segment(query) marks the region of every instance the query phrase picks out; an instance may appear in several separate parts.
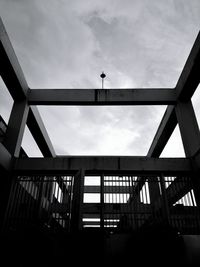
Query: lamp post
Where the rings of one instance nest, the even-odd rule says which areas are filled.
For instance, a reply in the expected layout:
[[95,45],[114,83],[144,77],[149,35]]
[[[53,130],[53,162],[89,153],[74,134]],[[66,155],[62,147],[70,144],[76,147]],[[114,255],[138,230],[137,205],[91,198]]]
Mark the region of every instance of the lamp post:
[[102,79],[102,89],[104,89],[104,79],[106,76],[106,75],[103,71],[100,76]]

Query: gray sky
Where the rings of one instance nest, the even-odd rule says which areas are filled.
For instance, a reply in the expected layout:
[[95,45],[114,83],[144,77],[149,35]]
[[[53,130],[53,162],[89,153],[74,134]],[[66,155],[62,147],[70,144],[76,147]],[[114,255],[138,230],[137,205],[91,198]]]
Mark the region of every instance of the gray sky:
[[[105,88],[113,88],[174,87],[179,77],[200,28],[200,0],[194,0],[84,0],[0,0],[0,13],[30,88],[101,88],[101,82],[99,75],[102,70],[106,72]],[[57,107],[38,107],[57,154],[108,155],[146,155],[155,133],[166,108],[165,106],[101,107]],[[178,126],[162,156],[184,156]],[[12,102],[1,80],[0,83],[0,111],[7,122]],[[40,154],[34,145],[29,132],[25,130],[23,145],[30,156],[36,156]],[[198,119],[200,113],[200,98],[196,92],[193,100]]]

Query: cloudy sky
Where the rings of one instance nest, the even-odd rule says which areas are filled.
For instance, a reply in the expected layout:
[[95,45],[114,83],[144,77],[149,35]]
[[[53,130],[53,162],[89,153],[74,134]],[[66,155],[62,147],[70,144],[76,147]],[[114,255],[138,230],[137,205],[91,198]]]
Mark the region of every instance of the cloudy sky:
[[[100,72],[104,71],[107,75],[105,82],[105,88],[174,88],[200,28],[200,0],[73,0],[0,0],[0,13],[30,88],[101,88]],[[85,107],[46,107],[40,106],[39,110],[57,154],[88,155],[146,155],[165,110],[167,106]],[[177,127],[162,156],[184,156],[178,127]],[[2,81],[0,79],[0,112],[7,122],[12,105],[12,101]],[[30,134],[26,128],[23,145],[29,156],[39,156],[40,154],[34,143]],[[197,91],[193,98],[197,119],[200,117],[200,98]]]

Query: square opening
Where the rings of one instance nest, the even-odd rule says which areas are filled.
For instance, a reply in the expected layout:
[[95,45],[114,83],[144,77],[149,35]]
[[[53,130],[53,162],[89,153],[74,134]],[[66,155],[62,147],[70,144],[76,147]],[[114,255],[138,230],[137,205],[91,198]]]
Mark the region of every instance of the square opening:
[[57,155],[129,155],[146,156],[149,148],[165,111],[166,106],[57,106],[48,107],[40,106],[38,108]]

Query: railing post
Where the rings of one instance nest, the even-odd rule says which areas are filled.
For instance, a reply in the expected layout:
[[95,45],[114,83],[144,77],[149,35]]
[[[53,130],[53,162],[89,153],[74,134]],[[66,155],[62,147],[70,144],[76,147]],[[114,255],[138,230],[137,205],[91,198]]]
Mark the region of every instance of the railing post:
[[100,184],[101,182],[100,186],[101,185],[100,193],[101,191],[100,200],[100,205],[101,209],[100,213],[101,211],[100,216],[100,225],[101,229],[104,229],[104,175],[102,172],[100,179],[101,179]]
[[159,186],[158,177],[156,176],[151,176],[149,177],[148,178],[149,191],[150,199],[151,204],[152,204],[159,198],[160,194]]

